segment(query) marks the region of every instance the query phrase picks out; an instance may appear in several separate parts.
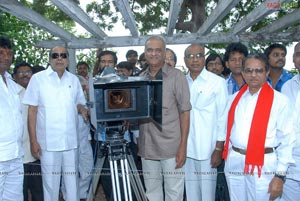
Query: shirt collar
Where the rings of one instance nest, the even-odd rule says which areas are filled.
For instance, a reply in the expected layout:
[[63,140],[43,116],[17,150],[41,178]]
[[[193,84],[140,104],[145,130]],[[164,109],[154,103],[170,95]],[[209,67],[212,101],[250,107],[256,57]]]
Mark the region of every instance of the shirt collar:
[[[46,70],[46,74],[49,76],[57,76],[58,78],[58,76],[57,72],[54,71],[50,65]],[[68,76],[67,75],[67,70],[65,70],[62,77]]]

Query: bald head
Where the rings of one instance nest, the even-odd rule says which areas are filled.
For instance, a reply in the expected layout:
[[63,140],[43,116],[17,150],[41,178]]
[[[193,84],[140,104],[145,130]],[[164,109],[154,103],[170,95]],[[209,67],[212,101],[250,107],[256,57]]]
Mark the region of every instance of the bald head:
[[295,68],[297,68],[299,72],[300,70],[300,42],[299,42],[295,45],[294,50],[293,57],[293,61],[295,66]]
[[198,48],[202,49],[203,50],[203,54],[205,54],[204,50],[204,48],[205,50],[204,45],[200,44],[192,44],[190,45],[186,48],[184,54],[185,52],[185,57],[186,55],[188,50],[195,47]]

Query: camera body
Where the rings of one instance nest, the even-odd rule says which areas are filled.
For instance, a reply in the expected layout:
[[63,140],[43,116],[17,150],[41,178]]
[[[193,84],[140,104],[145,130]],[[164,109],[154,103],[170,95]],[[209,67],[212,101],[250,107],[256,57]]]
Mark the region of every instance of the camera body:
[[151,118],[157,122],[157,123],[161,124],[162,120],[162,80],[149,80],[144,77],[133,77],[119,78],[115,76],[110,78],[98,78],[94,83],[94,93],[97,123],[106,122],[126,120],[140,119]]

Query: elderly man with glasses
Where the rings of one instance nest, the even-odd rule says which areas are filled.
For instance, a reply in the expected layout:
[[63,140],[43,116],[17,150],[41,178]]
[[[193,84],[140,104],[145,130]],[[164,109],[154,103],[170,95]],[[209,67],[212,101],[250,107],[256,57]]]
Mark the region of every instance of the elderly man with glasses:
[[288,166],[294,162],[292,155],[292,151],[295,139],[293,127],[292,111],[290,102],[286,96],[273,89],[267,82],[267,77],[269,73],[269,68],[266,56],[262,54],[249,55],[242,61],[242,74],[246,83],[238,92],[231,96],[223,117],[224,121],[223,128],[219,133],[223,133],[224,140],[226,138],[223,154],[225,161],[225,173],[231,201],[250,200],[262,201],[263,200],[278,200],[281,196],[286,173]]
[[66,71],[69,62],[67,49],[65,47],[57,46],[50,50],[50,68],[32,76],[23,99],[23,103],[29,105],[28,114],[28,124],[32,154],[35,158],[40,159],[42,172],[44,197],[45,201],[51,201],[58,200],[60,181],[62,175],[66,188],[65,201],[71,201],[79,200],[78,192],[78,142],[77,131],[78,113],[82,115],[84,119],[87,119],[87,111],[84,106],[86,102],[84,96],[78,77]]
[[189,72],[186,76],[189,86],[191,96],[190,101],[193,109],[190,112],[190,127],[187,144],[187,157],[185,169],[185,180],[187,201],[196,200],[214,201],[215,197],[217,174],[217,169],[216,169],[222,160],[221,153],[222,153],[223,143],[219,141],[217,134],[217,128],[221,125],[219,120],[225,108],[228,94],[225,80],[219,76],[206,70],[205,65],[204,50],[204,46],[200,44],[192,44],[186,48],[184,60]]

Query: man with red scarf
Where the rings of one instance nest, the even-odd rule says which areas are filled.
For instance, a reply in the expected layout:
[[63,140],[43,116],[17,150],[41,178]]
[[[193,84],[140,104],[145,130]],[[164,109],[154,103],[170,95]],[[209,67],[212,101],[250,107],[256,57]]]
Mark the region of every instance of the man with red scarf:
[[252,201],[273,200],[277,199],[281,196],[287,168],[293,161],[292,154],[292,150],[295,139],[293,131],[292,116],[292,112],[288,98],[282,94],[276,91],[266,82],[269,72],[269,68],[267,64],[267,58],[261,54],[254,54],[246,57],[243,62],[242,74],[246,83],[240,90],[232,96],[228,103],[224,117],[227,121],[226,125],[227,129],[222,133],[226,134],[226,139],[223,154],[225,161],[225,173],[230,195],[231,201]]

